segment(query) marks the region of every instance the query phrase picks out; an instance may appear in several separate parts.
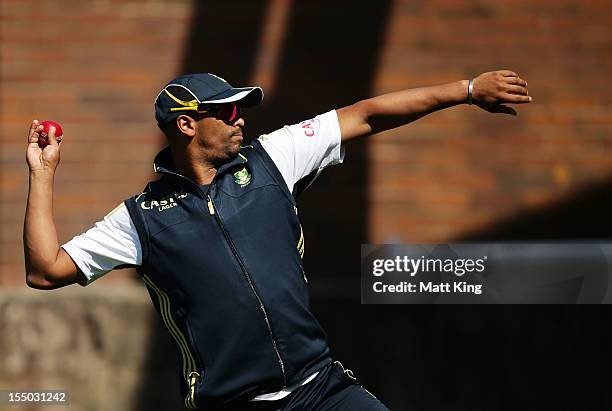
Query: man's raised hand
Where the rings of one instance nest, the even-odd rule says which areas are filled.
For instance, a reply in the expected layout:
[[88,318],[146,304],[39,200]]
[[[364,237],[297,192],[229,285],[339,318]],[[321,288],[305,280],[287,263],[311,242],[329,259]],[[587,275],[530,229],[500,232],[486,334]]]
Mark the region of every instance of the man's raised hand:
[[33,120],[28,133],[28,143],[26,155],[27,162],[31,172],[46,172],[52,175],[55,171],[60,160],[60,152],[59,145],[55,137],[55,127],[50,127],[48,139],[49,143],[44,149],[39,148],[38,140],[43,127],[38,120]]
[[473,79],[473,103],[486,111],[493,113],[503,113],[513,115],[518,115],[514,108],[504,105],[508,103],[515,104],[524,104],[533,101],[527,90],[527,82],[521,78],[516,72],[508,70],[502,70],[483,73]]

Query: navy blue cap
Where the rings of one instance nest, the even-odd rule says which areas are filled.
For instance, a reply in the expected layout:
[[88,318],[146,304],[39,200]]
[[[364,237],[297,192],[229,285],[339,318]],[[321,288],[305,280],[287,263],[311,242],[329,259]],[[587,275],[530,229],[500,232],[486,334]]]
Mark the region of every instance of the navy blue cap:
[[259,87],[252,87],[234,88],[225,80],[213,74],[207,73],[181,75],[169,82],[160,92],[155,100],[156,121],[161,125],[175,119],[181,114],[188,114],[195,111],[203,104],[210,105],[234,102],[242,107],[250,107],[260,104],[263,99],[263,90]]

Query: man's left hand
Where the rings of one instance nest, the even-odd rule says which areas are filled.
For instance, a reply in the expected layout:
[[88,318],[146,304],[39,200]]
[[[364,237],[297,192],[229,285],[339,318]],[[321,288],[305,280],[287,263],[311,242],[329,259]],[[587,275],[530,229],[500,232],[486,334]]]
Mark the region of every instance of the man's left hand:
[[531,102],[532,98],[529,94],[527,87],[527,82],[523,79],[515,72],[508,70],[502,70],[484,73],[473,79],[473,104],[491,113],[503,113],[517,116],[517,112],[511,107],[503,105],[507,103],[518,104],[523,104]]

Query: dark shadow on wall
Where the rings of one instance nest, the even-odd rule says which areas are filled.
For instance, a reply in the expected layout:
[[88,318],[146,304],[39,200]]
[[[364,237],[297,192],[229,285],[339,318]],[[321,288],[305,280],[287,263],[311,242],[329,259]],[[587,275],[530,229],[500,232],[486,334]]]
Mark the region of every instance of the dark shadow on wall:
[[143,369],[136,372],[141,373],[140,384],[134,396],[134,404],[131,410],[140,411],[157,410],[161,411],[180,410],[185,408],[180,393],[179,379],[180,371],[175,351],[171,343],[171,337],[160,319],[155,315],[151,317],[151,325],[150,338],[146,347],[146,355]]
[[606,181],[584,187],[565,198],[560,200],[555,204],[545,208],[519,213],[497,222],[493,226],[481,231],[466,233],[458,237],[457,242],[470,241],[503,241],[566,240],[570,239],[579,241],[590,240],[603,241],[612,239],[612,218],[610,214],[612,206],[612,177]]
[[229,81],[232,85],[239,87],[247,85],[250,80],[255,67],[256,60],[260,47],[259,43],[268,2],[264,0],[206,1],[196,1],[194,3],[194,16],[187,45],[184,49],[184,58],[181,70],[182,73],[208,72],[216,74]]
[[[283,51],[278,68],[275,95],[254,116],[251,121],[255,135],[275,130],[283,125],[296,123],[322,113],[351,104],[369,96],[389,13],[391,1],[363,2],[306,0],[293,3]],[[298,202],[299,212],[305,234],[305,266],[309,276],[351,276],[359,267],[359,244],[367,240],[367,184],[368,178],[367,147],[365,139],[348,144],[345,165],[331,168],[322,174],[316,182],[301,195]]]

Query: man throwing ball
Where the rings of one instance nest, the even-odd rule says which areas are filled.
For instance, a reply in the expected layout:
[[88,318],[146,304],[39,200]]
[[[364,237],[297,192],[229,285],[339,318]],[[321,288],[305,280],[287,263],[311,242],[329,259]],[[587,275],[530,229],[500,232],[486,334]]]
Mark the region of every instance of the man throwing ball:
[[526,82],[511,70],[488,72],[472,79],[437,86],[405,90],[366,99],[256,138],[251,144],[244,144],[242,108],[257,106],[264,99],[261,87],[234,88],[222,78],[207,73],[178,76],[164,87],[154,101],[157,124],[167,137],[168,146],[157,155],[153,165],[160,178],[149,183],[144,191],[124,201],[94,227],[60,247],[52,215],[53,178],[61,153],[52,128],[49,133],[50,144],[42,150],[37,143],[42,127],[34,120],[28,136],[27,160],[30,170],[30,183],[24,230],[26,281],[31,288],[52,289],[75,283],[85,286],[115,268],[136,267],[177,350],[184,401],[187,409],[263,410],[386,410],[385,406],[357,382],[352,373],[331,357],[324,332],[310,309],[308,290],[302,263],[305,242],[295,202],[301,188],[327,166],[343,162],[343,145],[356,137],[373,134],[410,123],[430,113],[464,103],[473,104],[492,113],[517,114],[507,103],[519,104],[531,102]]

